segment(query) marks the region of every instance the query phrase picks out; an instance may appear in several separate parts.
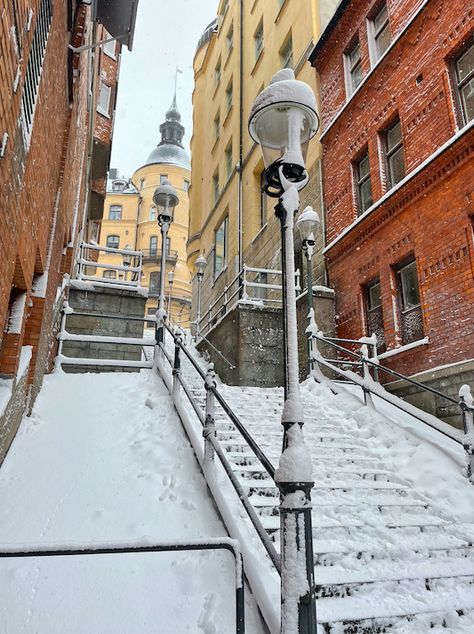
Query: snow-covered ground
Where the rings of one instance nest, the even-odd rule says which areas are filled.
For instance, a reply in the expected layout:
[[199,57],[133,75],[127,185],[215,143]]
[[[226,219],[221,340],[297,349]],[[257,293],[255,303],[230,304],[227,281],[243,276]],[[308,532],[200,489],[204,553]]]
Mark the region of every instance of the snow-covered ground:
[[[47,378],[30,417],[25,417],[10,451],[0,471],[0,543],[5,546],[131,542],[184,541],[227,535],[211,501],[202,475],[162,382],[153,372],[69,375],[58,371]],[[235,581],[233,559],[229,552],[158,553],[0,560],[0,633],[5,634],[36,633],[45,634],[127,634],[199,632],[214,634],[235,631]],[[262,630],[253,601],[247,592],[246,612],[247,632],[260,634]]]

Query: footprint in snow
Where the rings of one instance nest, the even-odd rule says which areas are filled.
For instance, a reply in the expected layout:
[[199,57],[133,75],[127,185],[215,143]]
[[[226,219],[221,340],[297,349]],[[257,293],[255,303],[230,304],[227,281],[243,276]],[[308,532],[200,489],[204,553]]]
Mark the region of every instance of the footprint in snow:
[[199,617],[198,624],[199,629],[203,631],[206,634],[217,634],[217,628],[213,620],[213,615],[216,599],[215,594],[210,593],[205,597],[203,609]]

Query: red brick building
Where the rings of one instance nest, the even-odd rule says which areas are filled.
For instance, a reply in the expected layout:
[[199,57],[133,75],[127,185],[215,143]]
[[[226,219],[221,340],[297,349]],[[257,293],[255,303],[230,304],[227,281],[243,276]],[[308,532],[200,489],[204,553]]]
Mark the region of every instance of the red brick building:
[[448,364],[459,364],[456,371],[461,380],[471,382],[474,377],[474,240],[474,1],[452,2],[445,0],[341,0],[334,16],[309,57],[319,76],[321,101],[323,160],[323,181],[326,218],[326,258],[330,285],[336,290],[337,336],[355,338],[376,332],[383,362],[408,376]]
[[[63,275],[71,272],[75,247],[89,229],[90,220],[100,220],[111,144],[115,88],[121,44],[114,42],[97,47],[97,43],[109,36],[98,18],[113,31],[118,28],[108,14],[107,2],[87,3],[56,0],[18,0],[10,3],[2,2],[0,30],[0,409],[0,463],[14,437],[22,412],[29,399],[31,403],[40,388],[44,372],[50,368],[55,344],[55,330],[62,302]],[[133,30],[133,20],[129,21],[129,46]]]

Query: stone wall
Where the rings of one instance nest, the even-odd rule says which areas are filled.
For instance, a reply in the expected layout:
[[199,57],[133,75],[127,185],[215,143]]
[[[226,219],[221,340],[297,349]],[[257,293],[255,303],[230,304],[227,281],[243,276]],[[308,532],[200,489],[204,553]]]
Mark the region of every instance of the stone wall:
[[[420,388],[400,380],[383,385],[387,390],[418,407],[422,410],[434,415],[460,429],[462,428],[462,421],[459,407],[436,395],[425,392]],[[460,387],[465,383],[474,388],[474,359],[465,362],[415,375],[411,378],[424,385],[433,388],[450,397],[457,400]]]
[[[115,336],[119,338],[143,338],[144,321],[130,319],[130,317],[144,317],[146,297],[138,294],[133,291],[110,288],[97,288],[93,290],[82,290],[70,288],[69,304],[77,313],[68,315],[66,321],[66,329],[69,333],[81,335]],[[141,359],[142,351],[141,346],[121,343],[100,343],[77,341],[65,341],[62,350],[63,356],[97,359],[130,360],[137,361]],[[67,372],[90,372],[123,371],[128,368],[109,366],[84,366],[64,365],[63,369]],[[80,313],[94,313],[92,317]],[[113,318],[112,315],[120,316],[122,319]],[[134,367],[127,369],[133,371]]]
[[207,335],[208,340],[220,351],[222,351],[234,367],[232,368],[216,353],[206,340],[202,340],[197,346],[200,353],[207,353],[214,364],[219,377],[227,384],[266,387],[283,385],[282,324],[281,311],[277,309],[248,304],[239,304],[223,318],[221,322]]
[[[3,461],[15,436],[21,421],[26,405],[28,389],[28,365],[31,353],[26,352],[32,348],[23,348],[21,355],[27,354],[25,366],[18,371],[18,376],[4,380],[5,384],[2,389],[11,389],[11,395],[8,400],[4,409],[0,411],[0,466]],[[20,366],[23,361],[20,360]]]

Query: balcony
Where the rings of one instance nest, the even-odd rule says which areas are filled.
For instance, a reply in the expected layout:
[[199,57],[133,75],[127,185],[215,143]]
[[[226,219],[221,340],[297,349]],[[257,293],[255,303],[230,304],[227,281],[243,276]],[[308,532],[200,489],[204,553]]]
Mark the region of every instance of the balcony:
[[[142,262],[145,263],[160,263],[161,259],[161,249],[141,249],[143,255]],[[175,264],[177,260],[178,256],[178,250],[169,250],[166,254],[166,261]]]

